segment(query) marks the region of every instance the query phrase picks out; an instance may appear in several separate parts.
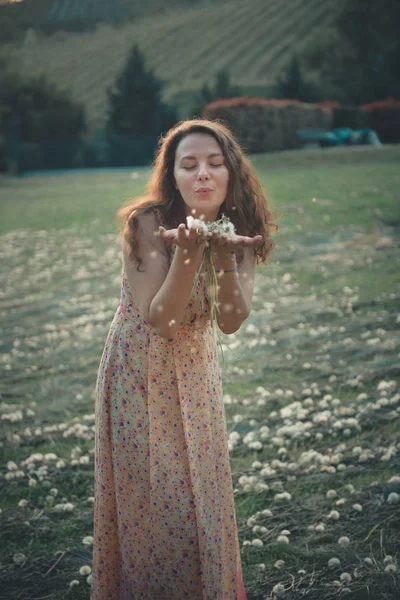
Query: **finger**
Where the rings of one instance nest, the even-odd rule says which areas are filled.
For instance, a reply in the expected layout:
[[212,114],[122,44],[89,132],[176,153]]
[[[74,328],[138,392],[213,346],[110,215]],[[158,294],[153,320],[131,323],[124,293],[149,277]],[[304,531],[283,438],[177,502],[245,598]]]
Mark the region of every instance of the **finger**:
[[178,241],[180,245],[184,245],[187,239],[186,228],[185,224],[180,224],[178,227],[178,236],[177,234]]

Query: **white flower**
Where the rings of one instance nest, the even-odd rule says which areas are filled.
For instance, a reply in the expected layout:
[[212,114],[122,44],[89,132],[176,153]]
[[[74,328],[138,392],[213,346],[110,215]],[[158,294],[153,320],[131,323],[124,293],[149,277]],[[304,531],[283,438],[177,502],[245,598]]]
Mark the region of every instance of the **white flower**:
[[389,563],[385,568],[384,570],[387,572],[392,573],[396,573],[397,571],[397,566],[393,563]]
[[263,545],[263,543],[261,539],[255,538],[257,539],[253,539],[251,543],[252,543],[252,546],[257,547],[262,547]]
[[339,520],[340,516],[340,513],[337,511],[336,510],[332,510],[327,516],[328,519]]
[[277,538],[277,542],[279,542],[289,544],[289,538],[287,536],[283,535],[279,535]]
[[283,585],[279,583],[274,586],[272,591],[273,591],[274,594],[279,597],[283,597],[285,594],[285,589]]
[[274,565],[275,568],[280,569],[284,567],[285,565],[285,561],[283,560],[277,560]]
[[347,572],[343,572],[340,576],[340,580],[343,582],[348,583],[350,583],[352,579],[351,575]]
[[273,515],[272,511],[269,509],[264,509],[261,513],[262,515],[268,517],[272,517]]
[[93,545],[94,539],[92,536],[87,536],[83,538],[82,542],[83,544],[88,546]]
[[332,499],[336,497],[337,495],[337,494],[336,490],[332,489],[331,489],[327,491],[326,496],[328,499]]
[[69,584],[70,589],[79,585],[79,581],[77,580],[72,580]]
[[26,558],[26,556],[22,553],[17,553],[13,555],[13,560],[15,564],[21,564],[25,562]]
[[330,559],[329,559],[328,563],[328,567],[331,568],[335,568],[339,566],[340,566],[340,561],[338,558],[334,557]]
[[370,557],[366,557],[365,559],[364,557],[364,563],[368,566],[373,566],[373,562],[371,558]]
[[395,492],[391,492],[388,496],[387,501],[389,504],[395,504],[399,503],[400,498],[399,494]]
[[22,499],[18,502],[18,506],[21,507],[26,507],[28,504],[28,500],[24,499]]
[[80,575],[89,575],[92,571],[91,567],[89,565],[85,565],[81,567],[80,567],[79,571]]
[[345,536],[341,536],[338,541],[338,544],[343,547],[346,548],[348,547],[350,543],[350,539],[349,538]]
[[357,511],[358,512],[362,512],[363,509],[361,504],[360,504],[357,503],[353,505],[353,509]]

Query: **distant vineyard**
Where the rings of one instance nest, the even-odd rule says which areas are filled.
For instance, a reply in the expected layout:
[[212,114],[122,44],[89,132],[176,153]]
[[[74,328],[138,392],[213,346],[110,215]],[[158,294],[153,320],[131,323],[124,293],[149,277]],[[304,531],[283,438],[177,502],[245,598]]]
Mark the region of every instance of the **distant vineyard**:
[[[233,0],[228,2],[210,3],[205,11],[203,6],[171,10],[167,14],[145,18],[137,22],[127,22],[116,28],[104,23],[97,26],[95,31],[79,34],[62,32],[50,37],[29,35],[23,44],[13,47],[13,54],[20,62],[22,71],[32,75],[43,73],[56,83],[70,91],[73,97],[85,105],[90,131],[103,128],[105,122],[107,107],[107,88],[113,84],[118,73],[123,68],[128,52],[135,42],[145,54],[147,64],[165,81],[167,98],[193,90],[199,90],[204,83],[209,83],[220,69],[228,69],[234,83],[246,87],[269,86],[282,70],[293,54],[301,49],[316,29],[327,26],[333,19],[338,5],[328,0],[297,0],[291,3],[280,0]],[[88,10],[90,5],[106,4],[87,0],[60,0],[53,5],[61,11]],[[122,2],[109,2],[109,10]]]
[[118,20],[128,15],[131,11],[131,3],[122,0],[107,0],[107,2],[96,0],[53,0],[48,17],[49,19],[62,21],[78,19],[97,20],[109,20],[111,21]]

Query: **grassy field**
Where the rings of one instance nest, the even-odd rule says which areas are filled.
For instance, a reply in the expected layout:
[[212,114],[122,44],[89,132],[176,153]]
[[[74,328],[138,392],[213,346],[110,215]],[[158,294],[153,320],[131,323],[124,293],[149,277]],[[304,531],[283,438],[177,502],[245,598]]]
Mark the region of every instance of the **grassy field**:
[[[268,267],[258,267],[252,314],[236,334],[224,337],[223,378],[235,498],[245,584],[249,600],[280,598],[322,600],[341,598],[356,600],[394,600],[399,598],[400,518],[400,396],[397,379],[400,372],[399,247],[400,221],[400,147],[299,150],[253,157],[276,213],[280,229]],[[93,515],[94,385],[107,330],[119,302],[121,260],[114,222],[115,211],[128,198],[142,191],[149,171],[142,169],[0,179],[1,316],[0,545],[0,599],[88,599],[92,553]]]
[[204,83],[211,84],[215,74],[222,69],[229,70],[233,82],[243,87],[245,94],[262,95],[269,89],[293,55],[293,48],[299,53],[317,28],[326,27],[331,23],[340,5],[326,0],[296,0],[295,4],[276,0],[231,0],[227,2],[203,3],[193,6],[170,8],[164,13],[114,27],[109,24],[98,25],[95,31],[80,34],[60,32],[50,37],[36,35],[36,41],[7,45],[12,55],[19,63],[20,71],[30,76],[43,73],[52,81],[69,91],[74,100],[84,103],[90,132],[104,128],[107,108],[107,87],[112,86],[134,43],[138,44],[145,57],[146,65],[165,81],[165,98],[178,105],[181,117],[185,117],[193,108],[195,97]]

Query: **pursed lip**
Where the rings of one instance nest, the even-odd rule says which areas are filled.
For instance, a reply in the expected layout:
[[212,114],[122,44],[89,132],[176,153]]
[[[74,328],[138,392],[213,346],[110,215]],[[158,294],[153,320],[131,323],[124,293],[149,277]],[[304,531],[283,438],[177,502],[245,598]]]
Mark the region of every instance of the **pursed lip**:
[[198,188],[194,191],[199,192],[204,192],[213,191],[212,188],[202,186]]

